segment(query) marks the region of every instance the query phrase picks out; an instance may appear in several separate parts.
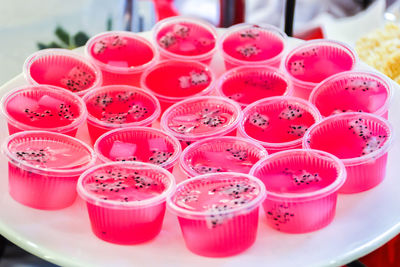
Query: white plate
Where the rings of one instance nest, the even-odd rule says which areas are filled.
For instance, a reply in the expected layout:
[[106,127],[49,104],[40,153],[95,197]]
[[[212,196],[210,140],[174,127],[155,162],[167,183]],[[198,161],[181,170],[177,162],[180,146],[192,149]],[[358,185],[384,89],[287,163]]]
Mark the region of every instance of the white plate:
[[[12,199],[8,194],[7,175],[7,162],[3,155],[0,161],[0,172],[4,174],[0,180],[0,233],[12,242],[24,249],[48,261],[64,266],[188,266],[328,266],[339,266],[367,254],[383,244],[400,232],[400,180],[397,176],[400,172],[400,143],[396,140],[389,154],[387,177],[379,186],[366,192],[352,195],[339,195],[337,213],[333,223],[322,230],[307,234],[290,235],[278,232],[267,226],[264,214],[260,216],[258,236],[254,245],[242,254],[226,258],[205,258],[190,253],[185,247],[177,219],[167,212],[161,233],[152,241],[145,244],[129,246],[113,245],[100,240],[92,234],[84,203],[79,198],[71,207],[57,211],[40,211],[23,206]],[[394,105],[400,102],[400,88],[393,83],[395,89],[392,108],[390,110],[390,119],[396,131],[400,133],[400,105]],[[21,74],[0,89],[0,96],[19,85],[26,84]],[[7,134],[7,128],[4,118],[0,118],[0,137],[3,141]],[[221,60],[218,54],[212,65],[221,71]],[[87,132],[81,129],[77,136],[87,140]],[[292,39],[289,44],[292,46],[299,42]],[[368,69],[363,64],[357,69]]]

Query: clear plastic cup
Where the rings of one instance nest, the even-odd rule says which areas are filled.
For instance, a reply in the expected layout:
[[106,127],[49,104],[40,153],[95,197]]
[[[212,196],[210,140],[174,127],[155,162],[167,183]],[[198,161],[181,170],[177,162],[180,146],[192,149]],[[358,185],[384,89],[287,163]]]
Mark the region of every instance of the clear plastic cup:
[[22,204],[33,208],[45,210],[52,210],[61,209],[69,206],[75,201],[76,195],[76,184],[79,177],[83,172],[95,163],[95,156],[93,150],[87,145],[81,141],[72,137],[66,135],[44,131],[25,131],[9,136],[3,144],[3,152],[8,158],[8,167],[9,193],[13,199]]
[[194,60],[209,65],[217,49],[216,44],[217,35],[215,27],[206,21],[194,18],[180,16],[176,16],[161,20],[153,27],[153,39],[160,54],[161,59]]
[[174,178],[170,172],[158,166],[152,164],[133,162],[112,162],[106,164],[98,165],[88,170],[82,174],[78,181],[77,188],[78,193],[82,199],[86,201],[87,209],[89,216],[93,233],[99,238],[105,241],[117,244],[125,245],[142,243],[150,240],[154,238],[160,233],[164,217],[166,206],[166,197],[170,195],[174,190],[175,184]]
[[242,114],[241,107],[233,101],[222,97],[214,96],[202,96],[200,97],[194,97],[177,103],[168,108],[161,117],[161,129],[174,136],[179,140],[180,140],[182,148],[184,148],[192,143],[208,137],[214,137],[228,135],[236,136],[236,129],[242,118]]
[[254,102],[263,98],[275,96],[290,95],[292,94],[292,87],[290,81],[283,73],[276,69],[265,66],[257,65],[253,66],[243,66],[232,69],[224,73],[218,80],[216,88],[219,95],[227,97],[239,103],[244,108]]
[[120,161],[132,161],[145,162],[158,165],[170,171],[171,172],[178,161],[181,151],[181,146],[179,141],[172,135],[157,129],[146,127],[131,127],[127,128],[122,128],[111,131],[104,134],[98,139],[94,145],[94,149],[99,160],[103,162]]
[[167,199],[168,207],[172,213],[177,215],[182,232],[187,248],[194,253],[200,255],[210,257],[223,257],[237,254],[247,249],[255,242],[258,225],[258,221],[259,207],[265,198],[265,187],[261,181],[250,175],[231,172],[206,174],[185,181],[177,185],[176,192]]
[[8,125],[9,134],[13,134],[21,131],[32,130],[43,130],[61,133],[72,136],[75,136],[79,127],[85,122],[87,116],[87,112],[85,104],[79,96],[59,87],[48,85],[31,85],[15,89],[4,96],[1,101],[1,106],[2,112],[6,118]]
[[125,31],[112,31],[101,33],[91,38],[87,43],[85,47],[85,54],[100,68],[103,75],[103,85],[109,85],[122,84],[136,86],[140,86],[140,79],[143,72],[145,70],[154,64],[158,58],[158,53],[150,42],[144,38],[134,33]]
[[285,96],[276,96],[262,99],[251,104],[244,109],[244,114],[243,119],[239,125],[238,130],[239,136],[255,141],[265,147],[269,154],[284,150],[300,148],[304,134],[311,125],[321,120],[321,116],[318,110],[309,102],[297,97]]
[[226,136],[222,137],[215,137],[209,138],[199,141],[188,147],[184,150],[180,158],[180,167],[188,177],[192,177],[208,173],[225,172],[235,172],[248,174],[252,166],[261,159],[266,157],[268,154],[266,150],[259,144],[250,140],[237,137]]
[[309,99],[309,101],[317,107],[322,116],[326,117],[332,115],[345,112],[363,112],[372,113],[376,115],[381,116],[386,119],[388,118],[388,110],[392,93],[392,88],[389,82],[382,76],[377,73],[363,71],[361,72],[348,71],[336,74],[324,80],[313,89]]
[[356,193],[368,190],[378,185],[385,178],[388,151],[391,146],[393,137],[393,132],[392,127],[389,122],[376,115],[365,113],[356,113],[350,112],[335,115],[328,117],[312,126],[306,133],[303,140],[303,147],[321,150],[328,152],[336,156],[342,160],[347,170],[347,178],[345,183],[338,192],[340,193]]
[[209,95],[214,88],[215,76],[213,71],[206,65],[199,62],[193,61],[164,60],[158,63],[144,72],[141,81],[141,87],[151,91],[157,98],[160,102],[162,110],[163,112],[171,105],[194,96]]
[[87,108],[88,112],[87,124],[89,133],[92,143],[96,141],[98,137],[106,132],[114,129],[135,126],[150,126],[159,116],[161,112],[159,103],[156,97],[148,91],[136,87],[125,85],[112,85],[108,86],[100,87],[86,94],[83,98]]
[[321,81],[337,73],[352,70],[355,66],[358,60],[355,52],[350,47],[343,43],[331,40],[322,39],[320,40],[316,40],[308,41],[298,46],[288,53],[284,60],[284,69],[292,81],[294,90],[293,95],[304,99],[308,99],[311,92]]
[[285,50],[287,39],[286,34],[279,29],[271,25],[258,25],[242,23],[230,27],[224,34],[219,41],[219,49],[221,50],[226,69],[228,70],[234,67],[244,65],[265,65],[278,68],[279,66]]
[[99,68],[84,57],[79,55],[72,51],[65,49],[45,49],[34,53],[26,59],[23,68],[23,72],[25,77],[29,83],[34,85],[45,84],[61,87],[81,96],[92,89],[102,85],[103,80],[101,72]]
[[274,154],[265,159],[260,160],[251,170],[250,174],[258,178],[264,183],[267,193],[267,199],[263,202],[263,206],[266,216],[268,225],[277,230],[288,233],[304,233],[318,230],[330,224],[334,218],[336,209],[338,191],[345,181],[346,177],[346,169],[342,162],[336,157],[326,152],[315,150],[294,149],[280,152]]

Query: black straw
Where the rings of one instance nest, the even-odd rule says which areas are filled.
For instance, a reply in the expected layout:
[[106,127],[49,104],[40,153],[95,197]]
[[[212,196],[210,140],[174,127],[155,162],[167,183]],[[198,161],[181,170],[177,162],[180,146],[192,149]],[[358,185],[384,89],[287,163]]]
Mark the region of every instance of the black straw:
[[293,36],[293,26],[295,7],[295,0],[286,0],[285,17],[285,33],[289,36]]

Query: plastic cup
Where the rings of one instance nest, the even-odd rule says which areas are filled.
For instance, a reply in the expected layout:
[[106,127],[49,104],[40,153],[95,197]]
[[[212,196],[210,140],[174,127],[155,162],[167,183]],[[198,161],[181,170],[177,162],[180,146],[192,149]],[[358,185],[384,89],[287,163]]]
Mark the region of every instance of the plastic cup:
[[83,99],[86,104],[88,112],[87,124],[89,133],[92,143],[96,141],[98,137],[106,132],[114,129],[135,126],[149,126],[160,116],[160,105],[157,99],[149,92],[136,87],[125,85],[109,85],[111,86],[100,87],[90,92],[83,97]]
[[81,141],[72,137],[66,135],[44,131],[25,131],[9,136],[3,144],[3,153],[8,157],[8,168],[9,192],[12,198],[23,205],[42,210],[52,210],[61,209],[70,206],[74,201],[76,197],[76,184],[79,177],[83,172],[95,163],[95,157],[94,153],[90,147]]
[[1,109],[6,118],[8,125],[9,134],[13,134],[21,131],[32,130],[43,130],[61,133],[72,136],[75,136],[79,127],[85,122],[87,115],[86,106],[80,97],[64,89],[55,86],[45,85],[31,85],[15,89],[4,96],[1,101]]
[[146,70],[141,79],[141,87],[150,91],[155,95],[160,102],[162,110],[163,112],[171,105],[194,96],[209,95],[214,88],[215,74],[208,66],[199,62],[189,61],[165,60]]
[[388,110],[392,93],[392,89],[390,83],[382,76],[376,73],[368,72],[356,72],[351,71],[347,72],[339,73],[326,79],[314,88],[310,96],[309,101],[317,107],[321,114],[321,115],[326,117],[332,115],[345,112],[365,112],[388,118]]
[[286,57],[284,61],[284,68],[293,83],[294,90],[293,95],[301,98],[308,99],[311,92],[321,81],[337,73],[352,70],[355,66],[357,62],[357,57],[355,52],[350,47],[343,43],[331,40],[322,39],[318,40],[308,41],[294,48]]
[[252,166],[261,159],[266,157],[268,154],[266,150],[259,144],[250,140],[237,137],[223,136],[225,137],[214,137],[205,139],[197,142],[185,149],[180,158],[180,166],[181,168],[187,176],[192,177],[208,173],[225,172],[249,173]]
[[216,88],[219,95],[227,97],[239,103],[243,108],[252,103],[263,98],[275,96],[290,95],[292,94],[292,87],[288,78],[281,72],[276,69],[264,66],[257,65],[253,66],[243,66],[232,69],[222,75],[218,80]]
[[378,185],[384,179],[386,171],[387,155],[393,139],[392,132],[392,127],[389,122],[375,115],[366,113],[356,113],[350,112],[331,116],[312,126],[305,135],[303,141],[303,147],[321,150],[328,152],[336,156],[342,160],[347,170],[347,179],[345,183],[338,192],[342,193],[356,193],[368,190]]
[[140,84],[140,78],[144,70],[155,64],[158,57],[158,53],[150,42],[135,33],[123,31],[112,31],[101,33],[91,38],[87,43],[85,47],[85,54],[100,68],[103,75],[103,85],[110,85],[121,84],[139,86]]
[[231,172],[222,173],[206,174],[185,181],[177,185],[176,191],[172,196],[168,197],[167,201],[170,211],[177,215],[182,232],[187,248],[194,253],[200,255],[210,257],[222,257],[229,256],[240,253],[248,248],[255,242],[258,225],[259,206],[265,198],[265,187],[261,181],[249,175]]
[[153,27],[153,38],[160,55],[161,59],[191,60],[201,62],[209,65],[217,49],[216,44],[217,35],[215,27],[207,22],[202,20],[188,17],[177,16],[161,20]]
[[293,150],[281,151],[261,160],[252,168],[250,173],[261,180],[265,185],[267,193],[267,199],[263,202],[263,206],[266,216],[268,225],[277,230],[288,233],[304,233],[318,230],[330,224],[334,218],[336,209],[338,191],[345,181],[346,177],[346,170],[342,162],[336,157],[326,152],[315,150],[309,150],[295,149]]
[[86,201],[87,208],[93,233],[99,238],[105,241],[117,244],[125,245],[141,243],[148,241],[156,237],[161,230],[166,206],[166,197],[171,194],[175,187],[175,183],[174,178],[171,173],[160,167],[152,164],[132,162],[112,162],[93,167],[82,174],[78,181],[77,188],[78,193],[82,199]]
[[230,27],[224,34],[219,41],[219,45],[225,64],[226,70],[243,65],[266,65],[278,68],[285,50],[287,37],[286,34],[277,28],[271,25],[257,25],[244,23]]
[[157,129],[146,127],[131,127],[127,128],[122,128],[111,131],[104,134],[98,139],[94,145],[94,149],[98,157],[102,162],[121,161],[132,161],[145,162],[158,165],[172,172],[173,168],[177,162],[181,153],[181,147],[179,141],[173,136]]
[[262,99],[251,104],[243,111],[244,114],[243,119],[239,125],[238,130],[239,136],[255,141],[265,147],[269,154],[290,149],[301,148],[302,139],[304,134],[311,125],[321,120],[321,116],[318,110],[309,102],[297,97],[285,96],[276,96]]
[[236,136],[236,129],[242,118],[242,112],[240,106],[233,101],[222,97],[212,96],[202,96],[200,97],[195,97],[177,103],[168,108],[161,117],[161,128],[166,132],[176,137],[181,143],[182,148],[184,148],[192,143],[208,137],[214,137],[228,135]]
[[100,69],[85,58],[72,51],[65,49],[45,49],[34,53],[26,59],[23,68],[23,72],[25,77],[29,83],[34,85],[45,84],[61,87],[81,96],[92,89],[102,85],[102,75]]

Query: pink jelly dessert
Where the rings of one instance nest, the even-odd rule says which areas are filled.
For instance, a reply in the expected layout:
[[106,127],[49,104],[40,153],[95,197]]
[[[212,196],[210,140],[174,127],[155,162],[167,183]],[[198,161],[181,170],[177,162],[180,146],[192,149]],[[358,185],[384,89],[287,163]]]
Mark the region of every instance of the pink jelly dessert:
[[72,51],[65,49],[45,49],[34,53],[26,59],[23,68],[24,75],[28,82],[35,85],[40,84],[46,84],[61,87],[69,90],[81,96],[90,90],[99,86],[102,84],[102,75],[100,69],[85,58]]
[[344,185],[340,189],[339,193],[355,193],[365,191],[378,185],[384,179],[386,171],[387,155],[392,142],[392,127],[389,122],[373,114],[349,112],[335,115],[328,117],[311,127],[304,137],[303,144],[303,148],[311,148],[326,151],[336,156],[341,159],[346,167],[347,173],[347,179]]
[[390,84],[385,78],[377,73],[367,72],[358,72],[350,71],[336,74],[326,79],[313,89],[309,99],[319,110],[322,116],[326,117],[332,115],[345,112],[363,112],[372,113],[387,119],[390,99],[391,99],[392,91]]
[[192,177],[208,173],[225,172],[249,173],[252,166],[261,159],[266,157],[268,153],[262,146],[257,143],[250,140],[237,137],[223,136],[225,137],[214,137],[205,139],[197,142],[185,149],[180,158],[180,165],[183,171],[190,177]]
[[185,242],[188,249],[194,253],[204,256],[211,257],[224,257],[240,253],[250,247],[255,241],[257,232],[259,207],[261,203],[265,198],[265,188],[261,181],[249,175],[231,172],[206,174],[185,181],[177,185],[176,192],[171,196],[167,200],[170,211],[177,215]]
[[158,235],[161,229],[165,212],[166,202],[166,197],[170,195],[175,187],[175,182],[172,174],[160,167],[151,164],[131,162],[112,162],[105,164],[96,166],[83,173],[78,181],[77,190],[80,197],[86,201],[89,216],[93,233],[102,240],[113,243],[125,245],[146,242]]
[[236,129],[242,117],[241,107],[233,101],[222,97],[212,96],[204,96],[200,97],[196,97],[179,102],[166,110],[161,118],[161,128],[179,139],[181,141],[182,149],[193,142],[209,137],[213,137],[227,135],[236,135]]
[[135,161],[153,163],[171,171],[177,162],[181,152],[181,146],[178,140],[173,136],[157,129],[146,127],[130,127],[128,128],[122,128],[111,131],[101,136],[96,142],[94,146],[94,149],[99,159],[104,162],[117,161]]
[[216,41],[217,35],[214,26],[202,20],[188,17],[172,17],[159,21],[153,28],[155,42],[160,54],[163,59],[167,58],[183,60],[191,60],[200,61],[208,65],[216,51]]
[[141,76],[143,71],[155,63],[157,59],[158,55],[157,51],[153,48],[152,44],[144,38],[132,32],[116,31],[111,31],[98,34],[90,39],[87,43],[85,49],[86,55],[101,69],[103,76],[103,85],[125,84],[130,85],[139,86]]
[[141,84],[142,88],[150,90],[159,100],[163,111],[167,109],[170,105],[193,96],[197,96],[209,94],[214,87],[215,74],[207,65],[193,61],[165,60],[146,70],[142,77]]
[[290,95],[292,94],[292,86],[288,79],[284,74],[277,70],[266,66],[254,65],[256,66],[243,66],[235,68],[223,74],[219,79],[216,87],[219,95],[227,97],[239,103],[243,107],[260,99],[273,96]]
[[231,27],[227,30],[220,40],[219,44],[225,63],[226,69],[230,69],[237,66],[244,65],[253,65],[258,64],[267,65],[275,67],[279,67],[284,52],[287,35],[272,25],[265,25],[239,24]]
[[81,98],[66,90],[58,87],[47,85],[32,85],[15,89],[2,98],[2,111],[7,120],[9,132],[11,134],[22,131],[29,130],[44,130],[62,133],[75,137],[78,127],[82,125],[86,119],[87,113],[85,105]]
[[111,86],[100,87],[86,94],[83,99],[86,104],[88,112],[88,118],[87,123],[90,136],[93,144],[99,136],[108,131],[118,128],[133,126],[149,126],[157,119],[160,114],[160,105],[157,99],[149,92],[136,87],[125,85],[109,85]]
[[276,230],[289,233],[303,233],[318,230],[328,225],[333,219],[335,214],[338,191],[345,181],[346,177],[346,171],[342,162],[336,157],[328,153],[317,150],[309,150],[295,149],[276,153],[260,161],[252,168],[250,173],[261,180],[265,185],[267,193],[267,197],[263,204],[267,219],[267,223]]
[[357,62],[356,53],[348,46],[339,42],[325,39],[323,40],[318,40],[308,41],[300,45],[291,51],[286,57],[284,63],[284,69],[292,80],[294,88],[294,95],[308,100],[308,98],[313,88],[320,82],[328,77],[340,72],[352,70]]
[[38,209],[49,210],[62,209],[72,204],[76,197],[76,184],[79,176],[87,169],[95,163],[95,157],[94,153],[90,147],[82,142],[72,137],[66,135],[44,131],[26,131],[12,135],[6,139],[3,145],[3,150],[9,161],[8,167],[9,187],[9,192],[13,199],[24,205]]
[[321,119],[321,116],[316,108],[309,102],[296,97],[281,96],[262,99],[251,104],[244,110],[244,116],[238,130],[240,135],[244,137],[260,143],[266,148],[269,153],[273,153],[278,151],[296,148],[301,148],[302,137],[309,127]]

